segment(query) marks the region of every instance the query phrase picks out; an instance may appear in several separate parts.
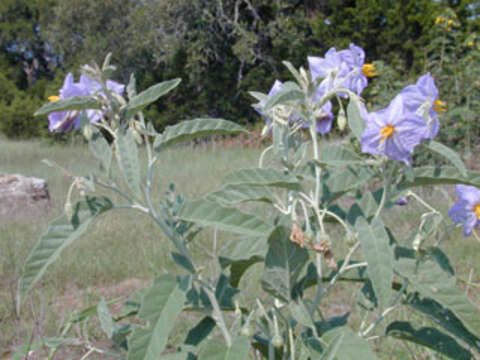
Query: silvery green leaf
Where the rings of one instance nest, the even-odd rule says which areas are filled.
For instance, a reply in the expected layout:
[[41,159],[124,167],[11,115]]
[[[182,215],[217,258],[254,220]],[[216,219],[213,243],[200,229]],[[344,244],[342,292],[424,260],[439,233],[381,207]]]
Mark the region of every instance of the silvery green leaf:
[[139,313],[139,317],[148,323],[147,327],[137,327],[128,339],[128,360],[155,360],[159,359],[167,344],[168,337],[176,319],[183,309],[186,298],[186,294],[181,285],[173,275],[166,274],[156,278],[153,285],[145,295]]
[[361,156],[356,153],[351,149],[343,145],[333,144],[335,145],[328,145],[323,147],[318,160],[314,162],[320,166],[343,167],[350,165],[355,165],[364,164],[364,160]]
[[425,167],[413,168],[414,177],[413,181],[408,179],[403,179],[397,186],[400,190],[416,186],[448,184],[462,184],[480,187],[480,172],[467,171],[467,176],[462,176],[458,170],[458,169],[450,167],[434,167],[429,166]]
[[219,230],[248,235],[257,236],[268,236],[273,229],[273,226],[252,215],[243,213],[234,208],[226,208],[214,203],[204,200],[198,200],[196,201],[186,202],[177,217],[181,220],[192,222],[205,226],[215,226]]
[[241,336],[233,339],[231,347],[228,347],[224,342],[217,340],[213,339],[209,341],[201,352],[198,360],[244,360],[249,358],[248,354],[250,350],[250,342],[248,338],[243,336]]
[[130,76],[129,82],[126,88],[127,95],[129,100],[130,100],[136,96],[137,95],[136,86],[136,79],[134,74],[132,73]]
[[216,202],[224,206],[230,206],[245,202],[254,201],[272,203],[273,201],[273,195],[271,189],[265,186],[259,186],[247,184],[234,184],[228,185],[219,190],[206,195],[205,198],[209,201]]
[[58,112],[70,110],[77,110],[79,111],[87,109],[100,109],[101,105],[95,97],[91,96],[75,96],[67,99],[63,99],[45,104],[38,110],[34,114],[35,116],[44,115],[54,112]]
[[198,137],[215,135],[248,133],[244,128],[237,124],[223,119],[205,118],[200,118],[191,120],[183,121],[176,125],[167,127],[162,133],[155,138],[154,147],[155,151],[160,151],[169,146],[181,142],[191,140]]
[[336,353],[336,359],[341,360],[373,360],[377,358],[367,341],[356,334],[347,326],[336,328],[324,334],[321,338],[324,341],[328,344],[332,344],[337,338],[338,340],[340,334],[344,335]]
[[409,322],[397,321],[387,325],[386,334],[395,338],[415,343],[419,345],[427,347],[451,359],[458,360],[472,360],[474,358],[471,352],[464,348],[453,338],[439,331],[438,329],[430,327],[423,327],[417,330]]
[[205,316],[204,318],[188,331],[188,333],[184,342],[186,345],[197,346],[210,335],[210,334],[216,326],[216,322],[213,318],[209,316]]
[[356,138],[360,141],[361,137],[366,126],[365,123],[366,120],[362,118],[360,111],[358,107],[357,100],[351,99],[347,107],[347,111],[348,123],[349,126]]
[[111,148],[109,144],[101,132],[94,127],[92,129],[92,135],[88,142],[89,149],[94,156],[100,163],[103,170],[108,172],[110,168],[112,157],[112,152]]
[[225,178],[223,182],[229,185],[250,185],[261,186],[282,187],[294,189],[298,189],[299,185],[299,181],[295,175],[291,173],[287,173],[273,168],[252,168],[248,169],[241,169],[233,172],[228,175]]
[[435,141],[431,140],[425,143],[425,145],[427,148],[441,155],[453,164],[463,177],[467,177],[467,170],[461,158],[455,151],[444,145]]
[[290,72],[294,77],[296,81],[300,84],[301,84],[305,81],[302,78],[302,77],[296,68],[288,61],[282,61],[282,63]]
[[309,257],[307,250],[293,243],[290,239],[290,229],[286,227],[277,227],[271,234],[268,240],[269,248],[265,260],[265,268],[262,283],[262,288],[269,293],[283,301],[290,302],[292,295],[292,291],[304,266],[306,265]]
[[111,339],[116,329],[116,327],[112,316],[104,299],[102,298],[100,302],[98,303],[97,308],[97,314],[100,321],[100,324],[102,329],[105,333],[109,339]]
[[263,108],[266,113],[271,109],[277,105],[295,102],[301,101],[305,98],[305,94],[298,86],[294,87],[295,86],[288,87],[284,85],[282,90],[269,97]]
[[356,222],[355,226],[358,232],[358,238],[361,244],[362,250],[368,265],[367,272],[370,279],[381,309],[385,309],[389,304],[392,294],[393,268],[393,249],[389,243],[389,237],[382,222],[376,218],[370,225],[364,218],[359,218]]
[[129,131],[124,132],[120,129],[116,131],[115,146],[115,152],[120,170],[129,188],[139,199],[142,195],[140,172],[138,153],[138,148],[133,134]]
[[252,91],[247,92],[253,97],[259,101],[260,102],[266,102],[267,98],[268,100],[268,95],[260,92]]
[[113,207],[112,201],[105,197],[86,197],[85,200],[78,202],[73,209],[73,215],[71,218],[64,215],[51,222],[46,233],[42,236],[28,256],[23,268],[23,273],[19,281],[18,291],[19,297],[18,306],[22,302],[29,291],[37,281],[41,279],[48,266],[56,260],[64,249],[79,237],[85,233],[92,220],[97,216]]
[[133,97],[130,100],[127,107],[127,117],[129,117],[140,111],[145,107],[150,104],[158,100],[160,97],[165,95],[179,85],[182,79],[172,79],[174,80],[165,81],[158,84],[154,85]]

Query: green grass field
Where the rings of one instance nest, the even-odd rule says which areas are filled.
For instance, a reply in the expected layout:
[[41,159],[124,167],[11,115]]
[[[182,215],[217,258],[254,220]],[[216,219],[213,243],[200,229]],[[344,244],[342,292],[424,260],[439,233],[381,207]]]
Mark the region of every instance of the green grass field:
[[[101,297],[108,299],[128,296],[136,289],[146,285],[155,275],[175,269],[169,256],[171,245],[151,220],[142,214],[119,211],[102,216],[87,233],[64,252],[59,260],[50,267],[40,284],[36,285],[30,297],[23,306],[20,318],[15,315],[15,294],[17,281],[26,257],[51,220],[61,214],[70,181],[56,169],[46,166],[41,160],[46,158],[54,161],[76,175],[85,175],[95,167],[95,162],[84,145],[52,145],[42,142],[17,142],[0,140],[0,173],[16,173],[44,178],[48,184],[52,200],[49,208],[39,214],[18,214],[14,218],[0,219],[0,359],[10,358],[6,355],[23,344],[58,335],[71,313],[96,304]],[[171,182],[175,182],[177,191],[192,199],[217,188],[224,176],[235,169],[255,166],[261,150],[180,147],[164,153],[157,165],[154,192],[160,197]],[[459,229],[440,245],[449,256],[460,280],[458,284],[466,290],[471,300],[480,306],[480,245],[473,237],[464,238]],[[400,233],[407,233],[418,225],[422,207],[412,201],[407,206],[391,209],[385,220]],[[340,315],[356,306],[359,289],[341,285],[328,297],[325,312],[330,315]],[[248,302],[258,296],[258,283],[254,281],[261,273],[261,266],[257,267],[247,275],[249,280],[241,283],[247,291],[240,300]],[[454,201],[431,189],[420,190],[430,202],[446,212]],[[213,231],[207,230],[200,235],[196,247],[196,255],[206,263],[209,259],[205,247],[210,245]],[[388,352],[398,354],[393,358],[410,359],[410,350],[399,342],[388,340],[391,351],[384,352],[385,342],[379,352],[389,358]],[[94,320],[83,329],[77,329],[77,334],[86,332],[92,342],[100,342],[109,347]],[[339,259],[346,246],[333,237],[334,252]],[[439,358],[422,349],[417,358]],[[221,247],[228,235],[219,234]],[[178,330],[174,337],[182,338],[182,330]]]

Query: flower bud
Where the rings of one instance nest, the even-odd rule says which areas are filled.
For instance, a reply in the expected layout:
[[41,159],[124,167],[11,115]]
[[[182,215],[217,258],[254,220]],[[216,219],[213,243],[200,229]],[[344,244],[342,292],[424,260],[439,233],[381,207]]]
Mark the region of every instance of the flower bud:
[[337,125],[340,131],[342,131],[345,129],[347,122],[347,120],[344,109],[342,108],[340,108],[340,109],[337,116]]
[[247,325],[244,325],[240,331],[241,335],[245,336],[249,338],[253,336],[254,332],[254,331],[251,326]]
[[87,124],[83,127],[82,131],[84,136],[87,141],[90,141],[93,135],[93,130],[92,125],[88,124]]
[[283,337],[278,334],[276,334],[272,339],[272,344],[277,348],[281,347],[285,344],[284,343]]

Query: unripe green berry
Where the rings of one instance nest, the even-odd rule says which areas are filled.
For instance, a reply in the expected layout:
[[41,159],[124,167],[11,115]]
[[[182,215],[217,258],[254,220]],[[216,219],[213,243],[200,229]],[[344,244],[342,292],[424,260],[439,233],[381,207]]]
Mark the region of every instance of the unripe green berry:
[[278,334],[276,336],[275,334],[273,338],[272,339],[272,344],[277,348],[282,347],[284,344],[283,337]]
[[252,336],[253,336],[254,330],[251,326],[247,325],[246,324],[243,328],[242,326],[241,332],[240,330],[241,335],[245,336],[249,338]]

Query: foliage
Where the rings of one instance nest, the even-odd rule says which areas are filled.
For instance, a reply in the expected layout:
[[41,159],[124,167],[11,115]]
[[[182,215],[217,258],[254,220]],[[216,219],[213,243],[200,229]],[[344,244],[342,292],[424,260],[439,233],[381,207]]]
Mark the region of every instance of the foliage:
[[[222,188],[199,199],[186,201],[171,185],[163,198],[159,199],[151,192],[155,166],[167,148],[181,141],[214,134],[235,134],[243,131],[239,125],[223,119],[194,119],[167,128],[160,134],[140,110],[173,90],[180,82],[176,80],[165,81],[138,93],[132,77],[125,97],[108,91],[106,80],[112,69],[108,57],[101,68],[85,66],[81,70],[102,82],[102,92],[89,97],[81,96],[63,99],[43,106],[38,113],[77,108],[79,112],[91,106],[93,99],[102,110],[100,121],[82,121],[82,130],[100,167],[88,175],[73,176],[65,207],[65,215],[54,221],[27,259],[18,290],[20,309],[29,292],[42,277],[50,264],[104,212],[125,209],[148,216],[171,241],[175,248],[170,254],[179,271],[158,276],[137,302],[130,302],[124,316],[114,318],[103,299],[96,308],[102,329],[127,359],[243,359],[247,358],[284,359],[376,359],[371,340],[387,336],[426,347],[450,358],[472,358],[480,353],[480,313],[458,286],[452,264],[438,246],[451,226],[443,215],[414,192],[416,186],[459,183],[480,188],[480,174],[467,170],[455,151],[433,141],[421,127],[393,142],[392,138],[412,124],[407,122],[390,132],[395,121],[381,129],[378,148],[372,152],[365,144],[369,139],[372,121],[359,96],[343,85],[331,85],[330,76],[313,79],[311,72],[286,64],[297,82],[287,82],[277,94],[251,93],[263,101],[255,106],[269,119],[263,134],[272,133],[273,142],[262,154],[257,168],[239,169],[226,177]],[[334,98],[343,110],[346,95],[349,99],[346,122],[352,134],[339,144],[320,147],[316,131],[318,108]],[[321,303],[340,282],[362,284],[363,321],[360,325],[349,322],[350,312],[341,317],[326,317]],[[420,203],[426,210],[413,234],[395,232],[385,224],[387,211],[402,195]],[[412,167],[408,157],[399,161],[391,159],[407,136],[419,149],[436,151],[456,167]],[[244,289],[241,280],[248,269],[256,263],[264,264],[260,282],[262,290],[252,303],[239,297]],[[199,263],[192,249],[198,233],[209,226],[214,228],[210,265]],[[172,329],[183,312],[198,315],[185,338],[166,351]],[[427,125],[435,98],[430,98],[420,108],[423,117],[407,113],[406,107],[392,113],[398,117],[409,116]],[[417,317],[431,320],[429,325],[394,320],[400,309],[409,309]],[[221,254],[217,253],[216,231],[239,234]],[[265,203],[269,211],[252,214],[237,205],[244,202]],[[51,346],[51,359],[65,342],[70,328],[64,328],[61,339]],[[331,253],[331,241],[343,242],[348,249],[346,254]],[[146,146],[147,174],[141,171],[139,145]],[[114,202],[105,196],[112,191],[119,196]],[[406,106],[401,95],[391,103]],[[321,86],[333,86],[318,97]],[[72,205],[71,200],[77,194],[83,199]],[[469,212],[476,216],[478,203]],[[123,320],[135,317],[126,326]],[[114,140],[108,143],[103,134]]]

